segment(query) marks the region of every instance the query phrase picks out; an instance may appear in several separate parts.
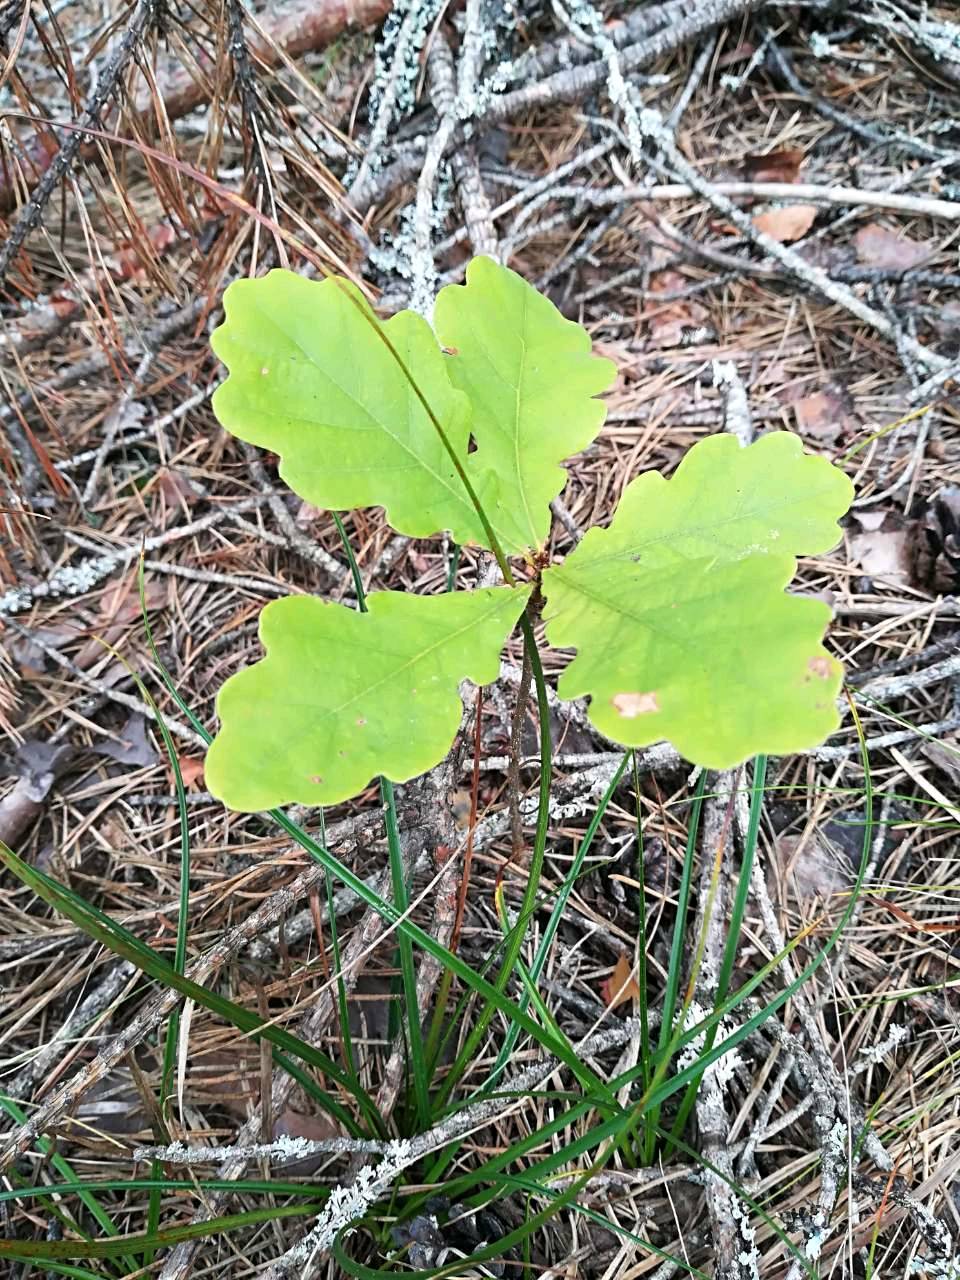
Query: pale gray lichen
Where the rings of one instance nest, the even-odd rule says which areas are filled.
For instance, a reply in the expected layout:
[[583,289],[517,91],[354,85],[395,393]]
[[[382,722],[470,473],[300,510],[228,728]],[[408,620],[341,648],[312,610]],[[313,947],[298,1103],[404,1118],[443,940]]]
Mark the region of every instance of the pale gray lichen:
[[[397,0],[383,24],[381,35],[374,52],[374,73],[368,94],[369,114],[372,119],[377,113],[383,96],[388,92],[394,97],[394,118],[402,119],[413,112],[416,102],[416,84],[421,71],[420,56],[428,31],[440,9],[439,0]],[[409,14],[412,21],[406,23]]]
[[325,1205],[309,1232],[301,1241],[285,1254],[281,1262],[282,1273],[289,1274],[292,1269],[300,1267],[316,1254],[330,1248],[338,1234],[367,1212],[372,1203],[387,1190],[399,1175],[415,1158],[411,1143],[406,1139],[397,1139],[389,1143],[380,1162],[363,1166],[350,1186],[333,1188]]
[[863,1069],[868,1065],[874,1065],[879,1063],[890,1053],[894,1052],[899,1045],[910,1038],[910,1029],[901,1024],[891,1024],[886,1037],[876,1045],[865,1047],[858,1056],[857,1069]]
[[138,553],[135,548],[118,554],[91,558],[76,565],[66,565],[57,570],[47,581],[33,586],[22,585],[12,588],[0,596],[0,615],[11,615],[27,609],[36,599],[83,595],[90,590],[122,563],[133,558]]
[[737,1225],[738,1233],[746,1248],[737,1253],[737,1261],[741,1275],[749,1276],[753,1280],[759,1280],[761,1255],[756,1243],[756,1230],[750,1220],[749,1213],[736,1194],[731,1191],[730,1204],[730,1213]]
[[[732,1079],[735,1071],[742,1061],[736,1049],[731,1049],[713,1062],[709,1068],[719,1089],[723,1090]],[[675,1067],[677,1074],[695,1064],[703,1051],[706,1039],[706,1031],[700,1031],[687,1043],[676,1057]],[[688,1030],[709,1016],[710,1011],[702,1007],[695,1001],[691,1001],[684,1022],[684,1030]],[[724,1018],[717,1026],[715,1039],[719,1044],[736,1029],[736,1025]]]

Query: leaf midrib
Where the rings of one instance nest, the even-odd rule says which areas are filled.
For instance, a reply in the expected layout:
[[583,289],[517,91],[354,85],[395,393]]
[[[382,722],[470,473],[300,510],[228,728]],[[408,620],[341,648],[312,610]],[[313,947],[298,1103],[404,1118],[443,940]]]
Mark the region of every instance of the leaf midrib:
[[[523,506],[527,529],[526,533],[531,547],[536,545],[538,541],[536,526],[528,497],[524,473],[521,466],[520,424],[522,420],[522,387],[528,352],[528,343],[525,335],[529,299],[524,291],[522,302],[518,338],[520,349],[520,358],[518,372],[513,383],[499,372],[490,348],[478,327],[475,315],[468,309],[466,313],[466,320],[472,336],[477,345],[482,351],[489,369],[512,393],[514,402],[513,429],[503,429],[512,446],[514,471]],[[478,455],[482,461],[482,441],[478,439]],[[498,428],[496,421],[491,419],[489,425],[495,432]],[[477,435],[475,422],[473,435]]]
[[[373,413],[359,401],[356,395],[345,387],[315,359],[313,354],[296,338],[288,332],[281,322],[266,310],[258,300],[254,299],[254,308],[262,316],[299,351],[316,371],[325,378],[351,403],[361,412],[375,423],[377,427],[414,461],[414,465],[437,481],[461,506],[466,508],[472,517],[476,514],[465,490],[461,492],[441,473],[436,472],[418,453],[392,432],[377,414]],[[457,394],[456,389],[451,388],[452,393]],[[380,468],[389,472],[390,468]],[[410,389],[408,385],[408,398]]]
[[[471,619],[455,631],[450,632],[409,658],[380,679],[367,686],[350,698],[337,706],[325,710],[316,708],[315,704],[300,703],[315,713],[315,722],[339,715],[362,699],[391,683],[412,667],[426,659],[429,655],[485,622],[494,614],[505,608],[507,598],[503,597],[495,602],[479,616]],[[382,617],[375,612],[375,605],[366,616],[382,621]],[[529,593],[529,588],[516,588],[521,592]],[[370,599],[371,603],[377,598],[375,593]],[[354,612],[348,609],[347,613]]]

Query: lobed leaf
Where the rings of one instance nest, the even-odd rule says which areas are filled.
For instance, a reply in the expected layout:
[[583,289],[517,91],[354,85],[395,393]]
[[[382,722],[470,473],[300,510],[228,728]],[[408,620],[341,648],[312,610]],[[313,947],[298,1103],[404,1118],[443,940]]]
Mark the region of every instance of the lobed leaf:
[[280,454],[280,475],[295,492],[317,506],[334,509],[382,505],[393,528],[413,537],[426,537],[448,529],[459,543],[487,543],[476,509],[423,400],[430,406],[459,464],[464,468],[502,545],[510,555],[533,550],[545,543],[550,523],[549,503],[561,492],[567,476],[559,462],[592,442],[602,425],[606,407],[594,397],[608,386],[616,370],[612,362],[592,355],[589,335],[518,275],[485,257],[469,265],[466,285],[443,288],[435,304],[439,337],[450,349],[445,356],[425,320],[406,310],[381,325],[357,289],[344,280],[310,281],[283,269],[232,284],[224,296],[225,319],[210,341],[230,373],[212,400],[220,424],[238,437]]
[[268,656],[227,680],[216,700],[221,728],[207,755],[206,778],[210,791],[232,809],[251,812],[296,802],[313,805],[338,803],[359,793],[378,774],[400,783],[432,768],[445,756],[459,727],[462,709],[457,690],[462,678],[485,684],[498,676],[500,651],[530,594],[529,588],[496,587],[423,598],[395,591],[370,594],[367,614],[309,596],[288,597],[269,603],[261,613],[260,635]]
[[[316,506],[338,510],[382,505],[393,528],[412,537],[426,537],[448,528],[459,543],[483,542],[480,521],[440,436],[399,361],[375,331],[379,323],[357,289],[344,280],[313,281],[279,268],[260,278],[233,282],[224,295],[225,322],[212,334],[211,346],[230,372],[212,400],[219,422],[237,437],[280,454],[280,475],[297,494]],[[458,458],[467,456],[470,410],[466,397],[451,385],[434,335],[422,317],[406,310],[381,326],[434,412]]]
[[451,351],[447,367],[452,384],[467,395],[472,409],[471,428],[477,447],[467,460],[468,473],[508,554],[542,547],[550,531],[550,502],[563,490],[567,475],[559,463],[590,445],[603,425],[606,408],[595,396],[609,387],[617,370],[612,361],[592,355],[590,337],[580,325],[565,319],[551,302],[515,273],[486,257],[477,257],[467,267],[465,286],[449,285],[438,294],[433,318],[439,339]]
[[783,593],[796,568],[795,555],[823,552],[839,540],[838,519],[848,508],[853,492],[849,478],[824,459],[803,454],[799,437],[775,432],[744,449],[733,436],[719,435],[699,442],[688,452],[670,481],[654,471],[641,475],[627,487],[609,530],[592,529],[564,563],[543,573],[548,638],[552,644],[579,650],[558,685],[561,697],[591,696],[590,718],[603,733],[628,746],[641,746],[666,737],[692,762],[710,768],[726,768],[758,753],[784,754],[820,743],[839,723],[835,704],[843,668],[821,645],[830,610],[825,603]]

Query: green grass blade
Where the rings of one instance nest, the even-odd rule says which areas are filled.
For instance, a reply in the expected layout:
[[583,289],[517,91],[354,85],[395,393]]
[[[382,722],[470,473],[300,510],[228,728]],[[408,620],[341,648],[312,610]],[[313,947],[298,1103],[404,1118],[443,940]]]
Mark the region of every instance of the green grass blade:
[[[714,1008],[722,1004],[727,997],[745,914],[762,810],[767,762],[765,755],[755,759],[751,791],[751,803],[740,872],[735,897],[731,909],[729,927],[717,979]],[[691,1081],[679,1107],[672,1129],[672,1134],[676,1139],[683,1133],[695,1103],[702,1078],[702,1073]],[[705,1049],[709,1050],[713,1045],[720,1024],[714,1024],[706,1034]],[[669,1145],[664,1153],[664,1159],[669,1157],[673,1147]]]
[[[443,947],[412,921],[403,917],[393,906],[373,891],[347,867],[283,812],[275,809],[268,814],[298,845],[383,918],[449,969],[482,999],[490,1002],[511,1021],[515,1021],[545,1049],[567,1065],[586,1087],[604,1091],[603,1082],[582,1063],[569,1045],[546,1036],[542,1028],[455,954]],[[209,744],[212,737],[181,696],[160,658],[150,629],[147,630],[148,642],[162,680],[176,704],[200,736]],[[530,913],[521,913],[521,918],[527,918]]]
[[[177,973],[169,963],[148,949],[130,947],[123,935],[100,922],[95,913],[76,908],[75,895],[65,894],[59,884],[28,865],[0,841],[0,862],[49,905],[64,914],[90,936],[118,955],[135,963],[149,976],[221,1017],[254,1038],[262,1038],[313,1067],[349,1091],[353,1088],[352,1082],[327,1055],[282,1029],[264,1022],[261,1018],[229,1000]],[[379,1122],[375,1109],[366,1094],[353,1092],[358,1104],[375,1127]],[[329,1111],[343,1122],[353,1125],[352,1119],[332,1097],[326,1096]]]
[[[861,856],[856,878],[843,913],[821,949],[808,963],[795,979],[720,1043],[702,1051],[697,1060],[668,1080],[662,1081],[649,1091],[643,1105],[658,1106],[713,1062],[734,1048],[790,1000],[798,989],[814,975],[837,945],[853,913],[861,892],[869,865],[874,826],[874,793],[870,761],[862,728],[855,706],[851,707],[861,747],[861,756],[864,772],[864,801],[865,815]],[[761,981],[780,965],[784,956],[792,951],[804,935],[800,935],[737,991],[697,1025],[677,1034],[667,1047],[667,1057],[671,1056],[684,1044],[707,1031],[739,1006]],[[632,1082],[640,1076],[640,1068],[636,1066],[611,1083],[617,1088]]]
[[[580,873],[602,819],[616,791],[631,754],[627,752],[599,802],[561,887],[529,971],[529,978],[535,984],[539,979],[545,965],[571,893]],[[488,1078],[487,1088],[499,1078],[509,1059],[517,1040],[518,1028],[514,1025],[509,1030]],[[519,1002],[519,1007],[524,1010],[532,996],[529,987]]]
[[[186,796],[178,754],[165,720],[147,688],[139,678],[135,677],[141,693],[154,713],[173,774],[177,805],[180,840],[179,901],[174,962],[174,970],[181,975],[185,974],[188,938],[190,879],[190,832]],[[159,1108],[160,1117],[164,1116],[176,1060],[180,1025],[179,1008],[174,1008],[169,1016],[162,1060]],[[154,1189],[149,1196],[146,1232],[148,1236],[157,1233],[160,1219],[161,1193]],[[146,610],[144,567],[141,557],[138,582],[142,612]],[[160,1163],[154,1161],[153,1174],[158,1178],[163,1170]],[[144,1268],[151,1264],[153,1256],[148,1250],[143,1259]],[[166,1135],[158,1134],[158,1140],[165,1139]]]
[[[346,1070],[352,1079],[357,1080],[357,1070],[348,1013],[346,987],[343,976],[339,931],[333,896],[332,880],[329,871],[324,871],[324,879],[331,936],[331,946],[334,970],[337,986],[337,999],[341,1038]],[[325,827],[322,811],[320,817],[321,837],[325,839]]]
[[686,938],[686,927],[700,819],[706,784],[706,771],[700,771],[692,805],[682,874],[678,894],[677,909],[668,967],[668,977],[665,991],[663,1015],[659,1036],[659,1049],[663,1050],[671,1038],[682,977]]
[[[681,983],[685,952],[686,927],[700,819],[706,786],[706,771],[702,770],[698,779],[691,808],[681,879],[678,891],[677,907],[671,946],[657,1054],[649,1056],[643,1063],[644,1074],[648,1076],[648,1086],[656,1075],[656,1066],[653,1076],[649,1076],[649,1065],[658,1059],[662,1065],[674,1031],[674,1022]],[[643,1155],[645,1164],[653,1159],[654,1130],[659,1124],[659,1109],[653,1109],[648,1115]],[[663,1064],[662,1074],[667,1070]]]
[[[409,1048],[418,1121],[422,1130],[430,1126],[430,1101],[412,944],[408,936],[400,934],[398,946],[406,1016],[406,1042]],[[404,874],[402,853],[393,783],[385,777],[380,777],[380,788],[384,811],[394,901],[401,914],[408,912],[409,896]],[[360,612],[367,612],[366,596],[357,560],[340,516],[334,511],[334,519],[350,569]]]
[[[325,1200],[329,1193],[329,1188],[303,1183],[256,1179],[210,1179],[198,1178],[189,1182],[166,1177],[97,1179],[79,1180],[72,1172],[70,1179],[61,1183],[25,1186],[11,1189],[0,1189],[0,1202],[78,1195],[81,1199],[88,1194],[112,1191],[158,1190],[165,1194],[181,1194],[196,1197],[203,1191],[227,1191],[241,1194],[298,1195],[313,1200]],[[109,1233],[114,1235],[119,1233],[115,1223],[108,1219]]]
[[[55,1144],[41,1135],[36,1142],[37,1149],[50,1161],[51,1167],[63,1178],[78,1185],[78,1195],[81,1202],[107,1235],[118,1234],[118,1227],[111,1217],[101,1205],[91,1190],[78,1181],[70,1163],[57,1152]],[[0,1094],[0,1107],[19,1125],[27,1124],[27,1115],[14,1099]],[[137,1261],[131,1254],[123,1258],[123,1265],[130,1271],[137,1269]],[[15,1195],[15,1191],[0,1194],[0,1199]],[[77,1224],[72,1224],[80,1234],[84,1234]],[[25,1188],[26,1192],[35,1188]]]
[[[549,702],[544,674],[530,617],[526,609],[520,619],[524,640],[525,653],[530,664],[537,693],[540,749],[540,774],[537,821],[526,886],[516,925],[509,936],[503,962],[493,984],[497,992],[503,992],[514,972],[526,934],[526,923],[534,912],[544,860],[549,826],[549,810],[552,750]],[[442,1103],[447,1100],[476,1054],[496,1010],[489,1001],[481,1011],[445,1081],[440,1096]],[[523,1002],[519,1007],[523,1012],[527,1004]]]
[[210,1236],[280,1218],[309,1215],[316,1212],[314,1205],[275,1205],[182,1225],[149,1235],[145,1233],[98,1241],[27,1241],[0,1239],[0,1258],[13,1258],[46,1263],[51,1260],[65,1260],[122,1257],[127,1249],[144,1251],[171,1246],[188,1240]]
[[344,885],[375,910],[391,925],[408,935],[413,942],[452,970],[455,976],[472,988],[481,999],[489,1002],[509,1019],[515,1021],[545,1049],[568,1066],[578,1078],[588,1081],[590,1086],[603,1091],[604,1085],[579,1059],[571,1047],[565,1041],[557,1041],[492,984],[484,979],[458,956],[440,944],[412,921],[402,917],[393,904],[386,902],[324,847],[320,846],[310,835],[280,811],[272,810],[271,816],[296,842],[318,862],[329,869]]
[[[564,1206],[573,1202],[585,1183],[594,1172],[591,1168],[579,1178],[573,1180],[569,1189],[557,1195],[553,1204],[526,1219],[525,1223],[492,1244],[480,1248],[468,1258],[460,1259],[440,1267],[416,1270],[418,1280],[451,1276],[461,1276],[475,1265],[498,1257],[515,1246],[520,1245],[535,1231],[548,1222]],[[350,1232],[350,1228],[346,1228],[338,1234],[331,1251],[344,1273],[362,1280],[381,1280],[385,1276],[395,1275],[395,1268],[381,1270],[368,1267],[347,1255],[341,1245],[341,1240]]]
[[[430,1102],[412,943],[409,937],[401,934],[398,947],[406,1013],[406,1041],[409,1048],[418,1123],[421,1130],[429,1127],[431,1122]],[[393,785],[387,778],[381,778],[381,793],[384,801],[387,836],[394,900],[400,912],[407,912],[409,905],[409,896],[405,879]]]
[[[646,921],[647,905],[645,877],[641,788],[635,751],[631,753],[633,790],[636,810],[638,905],[637,980],[639,991],[640,1039],[640,1059],[643,1087],[645,1092],[649,1087],[652,1076],[651,1047],[648,1010],[649,1000],[649,976],[647,962],[647,940]],[[651,1117],[644,1115],[643,1163],[648,1164],[652,1161],[656,1140],[655,1129]]]

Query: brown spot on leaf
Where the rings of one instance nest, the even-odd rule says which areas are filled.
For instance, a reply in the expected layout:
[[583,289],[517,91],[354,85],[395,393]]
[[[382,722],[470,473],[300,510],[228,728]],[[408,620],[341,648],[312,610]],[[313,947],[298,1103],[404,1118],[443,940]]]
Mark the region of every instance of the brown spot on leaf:
[[310,777],[309,781],[313,784],[318,785],[322,785],[324,780],[322,776],[315,775]]
[[660,711],[660,706],[655,692],[624,692],[614,695],[611,701],[614,707],[621,717],[628,719],[632,719],[644,714]]
[[809,670],[816,676],[822,679],[829,679],[833,671],[830,659],[822,656],[818,656],[810,659],[808,663]]
[[365,726],[367,722],[365,718],[361,716],[357,718],[356,723],[359,727]]

